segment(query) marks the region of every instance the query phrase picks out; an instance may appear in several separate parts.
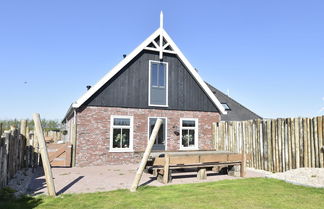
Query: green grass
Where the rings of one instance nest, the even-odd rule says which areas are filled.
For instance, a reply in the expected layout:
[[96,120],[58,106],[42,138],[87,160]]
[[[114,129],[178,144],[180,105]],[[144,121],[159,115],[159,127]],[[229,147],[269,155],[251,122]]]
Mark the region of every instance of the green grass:
[[324,189],[311,188],[293,185],[278,180],[259,178],[251,179],[229,180],[207,183],[194,184],[176,185],[161,187],[142,187],[136,193],[132,193],[126,190],[120,190],[109,192],[103,192],[83,194],[71,194],[61,195],[55,198],[47,197],[43,196],[35,198],[27,197],[14,201],[6,200],[0,202],[0,208],[49,208],[55,209],[60,208],[64,209],[75,208],[82,209],[111,208],[171,208],[187,209],[194,208],[231,208],[235,209],[274,208],[296,209],[299,208],[303,209],[324,208]]

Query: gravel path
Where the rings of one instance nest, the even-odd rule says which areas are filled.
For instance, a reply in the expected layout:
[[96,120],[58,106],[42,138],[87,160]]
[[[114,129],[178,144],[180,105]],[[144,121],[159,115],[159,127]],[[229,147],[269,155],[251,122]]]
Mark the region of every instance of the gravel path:
[[293,184],[311,187],[322,188],[324,188],[324,168],[298,168],[300,169],[295,169],[287,171],[282,173],[278,173],[270,174],[266,175],[267,178],[273,178],[282,180]]

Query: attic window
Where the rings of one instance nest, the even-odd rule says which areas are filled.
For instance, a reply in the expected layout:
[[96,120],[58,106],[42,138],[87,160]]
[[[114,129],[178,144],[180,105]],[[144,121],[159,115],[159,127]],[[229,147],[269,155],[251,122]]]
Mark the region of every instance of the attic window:
[[227,103],[221,103],[224,108],[226,111],[231,110]]
[[164,62],[152,61],[153,60],[149,61],[149,106],[168,106],[168,100],[167,96],[168,88],[168,63]]

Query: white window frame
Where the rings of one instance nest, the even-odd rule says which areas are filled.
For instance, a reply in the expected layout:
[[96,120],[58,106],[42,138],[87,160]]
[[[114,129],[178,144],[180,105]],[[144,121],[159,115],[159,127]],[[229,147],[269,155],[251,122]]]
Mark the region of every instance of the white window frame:
[[[198,141],[199,143],[198,136],[199,136],[198,133],[198,125],[199,127],[198,119],[196,118],[180,118],[180,150],[198,150]],[[182,144],[182,130],[183,128],[187,130],[190,129],[195,131],[195,146],[189,147],[184,147]],[[191,120],[195,121],[195,127],[183,127],[182,124],[183,120]]]
[[158,118],[156,119],[160,118],[165,120],[165,125],[164,123],[165,127],[165,151],[167,150],[167,146],[168,142],[167,144],[168,135],[167,132],[168,134],[168,129],[167,127],[168,121],[167,117],[155,117],[153,116],[151,117],[152,116],[148,117],[147,124],[147,139],[149,142],[150,134],[150,119]]
[[[133,116],[117,115],[111,115],[110,128],[110,138],[109,151],[112,152],[133,152]],[[129,143],[129,148],[113,148],[113,129],[116,128],[125,128],[125,127],[130,129],[130,131],[129,138],[130,136]],[[122,126],[114,125],[114,119],[116,119],[117,118],[130,119],[130,126]]]
[[[168,62],[164,62],[152,60],[149,60],[149,74],[148,91],[148,106],[164,107],[168,107]],[[161,63],[166,64],[166,75],[165,82],[166,98],[166,103],[165,105],[151,104],[151,94],[150,96],[151,90],[151,64],[154,63]]]

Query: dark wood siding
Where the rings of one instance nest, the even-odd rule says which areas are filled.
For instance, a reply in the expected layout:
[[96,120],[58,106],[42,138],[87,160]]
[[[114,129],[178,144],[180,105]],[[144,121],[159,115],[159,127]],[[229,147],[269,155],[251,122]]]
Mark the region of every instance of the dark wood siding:
[[159,61],[159,57],[158,53],[147,51],[143,51],[137,56],[116,75],[91,97],[85,104],[91,106],[127,107],[136,108],[151,108],[158,109],[203,111],[214,112],[218,112],[218,110],[211,100],[180,61],[176,55],[163,54],[163,62],[168,62],[168,107],[160,107],[148,106],[148,88],[149,60],[154,60]]

